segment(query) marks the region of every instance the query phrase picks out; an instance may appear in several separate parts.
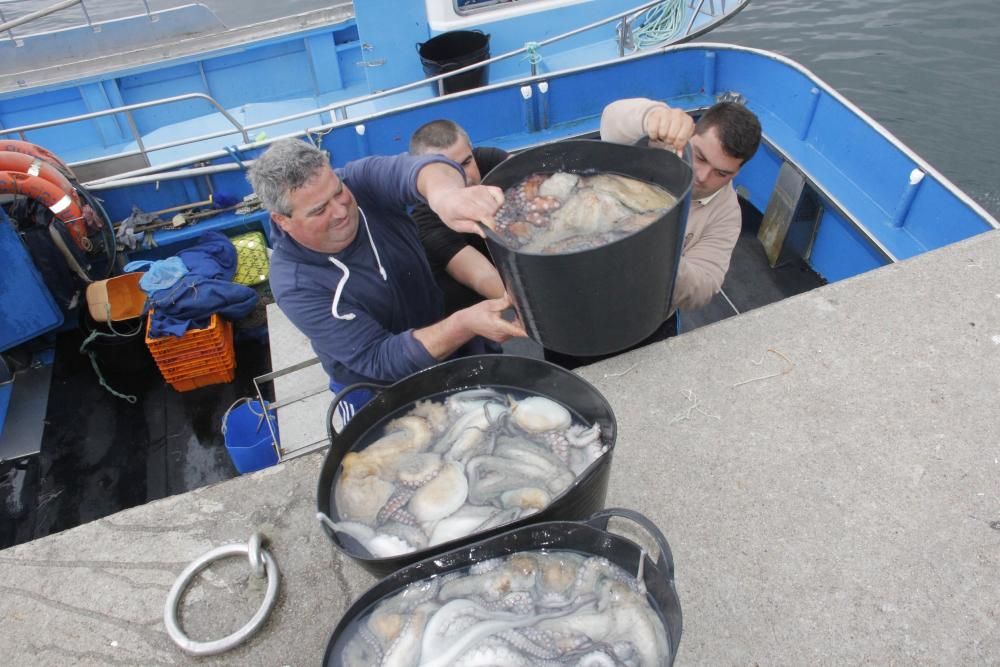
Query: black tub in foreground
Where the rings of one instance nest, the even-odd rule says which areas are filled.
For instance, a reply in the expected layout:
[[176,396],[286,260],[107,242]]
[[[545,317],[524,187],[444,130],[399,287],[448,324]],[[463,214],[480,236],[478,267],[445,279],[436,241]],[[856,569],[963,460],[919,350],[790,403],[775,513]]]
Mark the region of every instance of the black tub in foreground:
[[653,223],[631,235],[595,248],[561,254],[524,253],[506,246],[494,232],[488,230],[486,244],[529,335],[549,350],[577,356],[595,356],[621,351],[650,336],[669,314],[675,276],[685,233],[692,178],[691,166],[668,150],[587,140],[572,140],[549,144],[519,153],[500,164],[485,177],[482,183],[508,189],[533,173],[567,172],[585,174],[614,173],[661,186],[677,198],[677,203]]
[[[328,642],[324,665],[345,665],[345,652],[359,623],[380,600],[395,595],[411,584],[427,582],[427,592],[422,585],[414,594],[431,592],[434,578],[492,559],[523,552],[552,551],[569,551],[586,556],[601,557],[635,576],[645,586],[646,598],[662,622],[668,652],[656,667],[673,665],[682,632],[681,608],[674,582],[674,564],[669,546],[661,531],[643,515],[627,509],[607,509],[579,522],[547,522],[518,528],[415,563],[379,581],[350,607],[334,630]],[[514,614],[500,614],[502,620],[494,622],[492,629],[487,621],[455,636],[460,638],[447,646],[448,653],[462,653],[462,642],[469,644],[468,651],[476,649],[468,634],[475,634],[479,645],[488,636],[484,630],[496,629],[499,638],[496,642],[502,655],[492,662],[474,664],[513,664],[513,657],[522,656],[527,660],[515,664],[534,664],[542,660],[544,656],[530,653],[541,647],[552,661],[561,650],[545,646],[544,635],[535,635],[532,642],[522,643],[521,637],[511,632],[500,633],[509,626],[520,626]],[[645,549],[626,537],[608,530],[608,521],[615,517],[628,519],[644,530],[655,544],[658,555],[654,560]],[[430,645],[417,637],[403,636],[410,628],[398,628],[400,641],[413,642],[407,652],[408,664],[433,665],[450,661],[451,655],[423,655],[422,650]],[[568,664],[611,664],[611,657],[600,650],[589,658],[594,662],[574,662],[586,657],[570,651],[559,658],[570,657]],[[604,637],[636,642],[642,634],[637,624],[628,631],[596,628],[621,637]],[[364,657],[365,664],[382,665],[377,647],[372,645],[371,654]],[[593,599],[581,602],[586,612],[599,610],[602,603]],[[430,615],[422,631],[441,625]],[[435,614],[438,610],[433,605],[422,608],[422,613]],[[608,620],[618,626],[630,627],[622,618]],[[527,572],[527,576],[536,578],[544,575],[539,572]],[[533,583],[518,580],[521,587]]]
[[[577,375],[545,361],[511,355],[482,355],[448,361],[410,376],[388,387],[372,387],[379,393],[355,415],[339,434],[330,429],[331,443],[321,470],[317,492],[318,513],[323,529],[336,546],[376,576],[384,576],[400,568],[430,556],[514,528],[543,521],[583,519],[603,508],[617,431],[616,419],[609,403],[592,385]],[[389,557],[374,557],[354,538],[332,528],[330,524],[340,520],[333,488],[343,459],[358,443],[365,442],[367,434],[383,427],[386,420],[398,416],[398,412],[417,401],[437,396],[442,392],[485,387],[517,393],[538,394],[560,403],[589,425],[598,425],[606,451],[583,471],[568,488],[553,498],[549,505],[536,513],[499,526],[408,553]],[[329,414],[333,414],[339,397],[361,385],[346,388],[335,398]]]

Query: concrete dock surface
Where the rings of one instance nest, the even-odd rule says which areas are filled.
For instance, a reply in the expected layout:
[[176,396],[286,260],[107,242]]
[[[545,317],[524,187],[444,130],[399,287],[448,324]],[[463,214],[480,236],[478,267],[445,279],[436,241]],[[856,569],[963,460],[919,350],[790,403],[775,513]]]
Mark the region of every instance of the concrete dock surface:
[[[658,524],[672,546],[684,622],[677,665],[1000,665],[1000,232],[991,232],[932,253],[813,291],[578,371],[608,397],[620,427],[606,505],[637,509]],[[260,472],[156,502],[0,552],[0,654],[4,665],[155,665],[159,664],[314,665],[320,663],[330,633],[348,606],[376,580],[334,549],[315,521],[315,489],[323,454],[311,454]],[[164,629],[163,606],[172,583],[188,563],[215,546],[245,542],[253,531],[263,532],[282,573],[278,602],[262,630],[242,646],[212,658],[191,659],[170,641]],[[264,588],[240,557],[213,566],[186,595],[182,625],[194,640],[219,638],[246,623],[260,602]]]

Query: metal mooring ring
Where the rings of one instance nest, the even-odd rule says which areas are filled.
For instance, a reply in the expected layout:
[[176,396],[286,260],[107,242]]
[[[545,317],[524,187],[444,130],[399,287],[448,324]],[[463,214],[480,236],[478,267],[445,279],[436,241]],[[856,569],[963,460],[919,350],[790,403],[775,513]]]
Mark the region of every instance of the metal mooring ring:
[[[253,635],[262,626],[276,601],[280,574],[276,562],[267,550],[261,547],[261,536],[255,532],[248,544],[232,544],[219,547],[206,553],[187,566],[173,585],[168,595],[164,611],[164,621],[169,637],[183,650],[190,655],[203,656],[219,654],[237,646]],[[182,594],[196,574],[213,562],[222,558],[242,555],[247,556],[255,575],[267,577],[268,583],[263,602],[258,610],[246,625],[235,632],[221,639],[203,642],[192,640],[181,629],[177,619],[177,610]],[[263,559],[263,568],[259,567],[260,559]],[[260,568],[260,573],[255,572]]]

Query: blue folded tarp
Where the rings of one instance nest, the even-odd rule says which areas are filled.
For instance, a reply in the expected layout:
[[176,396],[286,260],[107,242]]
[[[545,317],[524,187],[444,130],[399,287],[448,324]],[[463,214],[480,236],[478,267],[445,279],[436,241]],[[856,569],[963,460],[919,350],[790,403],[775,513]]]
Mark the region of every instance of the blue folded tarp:
[[253,289],[231,282],[237,267],[237,253],[229,239],[219,232],[210,231],[201,236],[197,245],[176,253],[188,269],[188,273],[179,278],[172,286],[152,292],[147,299],[147,308],[152,310],[149,333],[150,337],[181,336],[188,330],[207,327],[212,314],[216,313],[229,320],[239,320],[250,314],[257,305],[259,297]]

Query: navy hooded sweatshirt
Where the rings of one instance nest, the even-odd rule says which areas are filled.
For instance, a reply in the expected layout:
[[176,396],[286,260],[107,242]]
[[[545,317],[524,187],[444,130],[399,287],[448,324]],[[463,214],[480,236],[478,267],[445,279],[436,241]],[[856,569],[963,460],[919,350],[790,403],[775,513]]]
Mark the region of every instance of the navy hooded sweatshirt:
[[291,322],[307,336],[332,382],[343,386],[362,381],[388,384],[437,363],[412,333],[443,319],[443,298],[430,269],[414,223],[408,216],[407,207],[424,201],[417,189],[418,170],[431,162],[442,162],[462,171],[456,163],[440,156],[400,156],[374,156],[352,162],[334,171],[354,195],[360,209],[357,235],[348,247],[333,255],[306,249],[272,223],[273,253],[271,259],[270,284],[277,303]]

